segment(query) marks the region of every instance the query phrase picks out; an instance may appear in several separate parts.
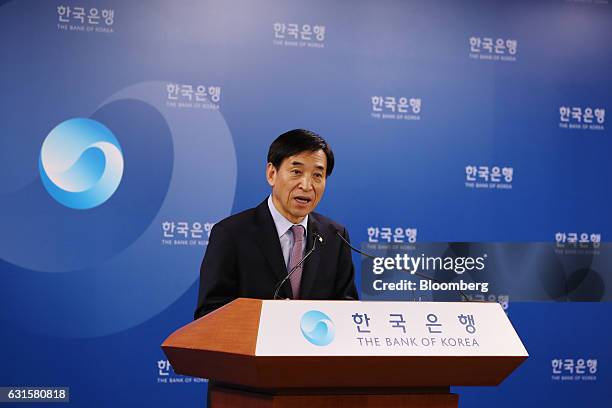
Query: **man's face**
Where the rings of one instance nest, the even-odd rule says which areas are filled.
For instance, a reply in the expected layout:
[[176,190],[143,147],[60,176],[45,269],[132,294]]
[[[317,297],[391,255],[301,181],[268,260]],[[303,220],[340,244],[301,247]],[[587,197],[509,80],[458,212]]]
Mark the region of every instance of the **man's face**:
[[325,189],[326,177],[327,159],[322,149],[313,152],[307,151],[285,158],[277,170],[271,163],[267,163],[266,174],[267,180],[272,188],[272,198],[275,206],[283,216],[295,224],[301,222],[305,216],[315,209],[323,195]]

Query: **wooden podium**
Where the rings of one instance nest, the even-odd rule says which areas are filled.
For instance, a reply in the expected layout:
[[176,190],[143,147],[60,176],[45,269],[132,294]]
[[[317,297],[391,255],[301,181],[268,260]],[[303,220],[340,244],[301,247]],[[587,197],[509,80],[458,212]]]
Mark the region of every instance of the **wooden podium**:
[[[240,407],[258,408],[272,407],[458,407],[458,395],[450,393],[450,386],[493,386],[499,384],[529,356],[500,306],[492,303],[363,302],[319,301],[266,301],[241,298],[177,330],[164,341],[162,347],[176,373],[209,379],[209,408]],[[305,317],[309,313],[317,313],[309,320]],[[316,317],[321,315],[325,317],[323,322]]]

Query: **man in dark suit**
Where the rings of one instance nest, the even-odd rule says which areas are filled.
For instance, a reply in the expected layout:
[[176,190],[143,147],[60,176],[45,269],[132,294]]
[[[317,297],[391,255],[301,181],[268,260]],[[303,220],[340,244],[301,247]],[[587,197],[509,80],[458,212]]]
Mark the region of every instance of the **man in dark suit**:
[[[265,176],[272,189],[271,195],[258,206],[222,220],[213,227],[204,259],[201,267],[198,305],[194,315],[196,319],[240,297],[272,299],[276,288],[287,275],[289,271],[294,270],[290,277],[279,289],[279,297],[297,299],[337,299],[356,300],[357,296],[354,280],[354,270],[350,250],[339,236],[349,239],[346,229],[328,218],[313,212],[323,195],[327,178],[331,174],[334,164],[333,152],[324,139],[310,131],[298,129],[281,134],[270,146]],[[299,262],[314,244],[315,249],[301,266]]]

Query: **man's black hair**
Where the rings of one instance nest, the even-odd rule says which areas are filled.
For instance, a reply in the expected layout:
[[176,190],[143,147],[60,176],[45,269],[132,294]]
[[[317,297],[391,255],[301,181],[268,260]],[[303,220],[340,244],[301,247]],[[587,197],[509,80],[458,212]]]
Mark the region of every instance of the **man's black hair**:
[[334,157],[333,152],[325,140],[320,136],[314,132],[302,129],[294,129],[282,134],[272,142],[268,151],[267,162],[273,164],[276,169],[279,169],[283,160],[289,157],[306,151],[313,152],[320,150],[324,152],[327,160],[326,177],[331,175],[334,165]]

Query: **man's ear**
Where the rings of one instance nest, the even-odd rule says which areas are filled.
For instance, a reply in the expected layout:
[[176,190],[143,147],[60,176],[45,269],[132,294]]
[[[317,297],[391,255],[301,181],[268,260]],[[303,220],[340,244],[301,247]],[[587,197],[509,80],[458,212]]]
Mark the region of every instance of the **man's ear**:
[[277,169],[275,167],[272,163],[267,163],[266,170],[266,178],[268,182],[268,184],[272,187],[274,186],[277,173]]

